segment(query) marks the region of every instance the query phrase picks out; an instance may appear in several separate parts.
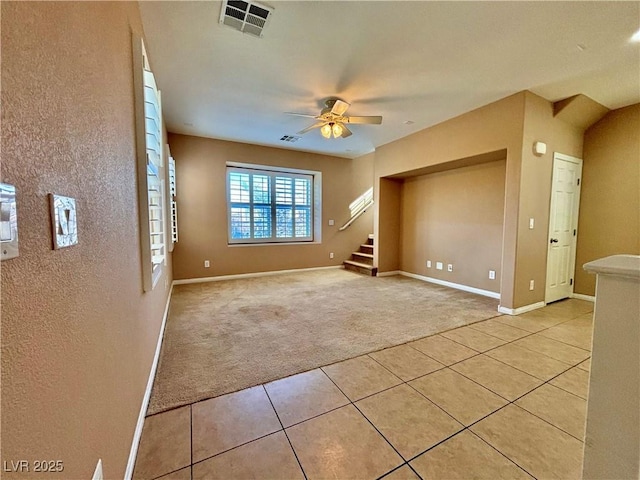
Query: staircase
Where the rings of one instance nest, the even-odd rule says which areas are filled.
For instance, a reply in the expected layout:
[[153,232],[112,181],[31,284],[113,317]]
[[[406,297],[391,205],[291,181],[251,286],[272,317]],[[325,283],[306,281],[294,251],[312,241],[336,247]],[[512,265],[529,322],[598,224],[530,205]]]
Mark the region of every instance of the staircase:
[[352,252],[351,259],[343,261],[344,269],[371,276],[377,276],[377,267],[373,267],[373,253],[374,243],[373,234],[369,234],[366,244],[361,244],[357,252]]

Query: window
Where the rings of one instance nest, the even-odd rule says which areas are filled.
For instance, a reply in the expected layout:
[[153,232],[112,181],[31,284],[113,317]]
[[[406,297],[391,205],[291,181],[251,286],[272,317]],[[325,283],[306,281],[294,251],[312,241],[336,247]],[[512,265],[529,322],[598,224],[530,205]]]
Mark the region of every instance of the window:
[[227,182],[229,233],[229,242],[235,244],[250,243],[305,242],[314,240],[314,201],[315,179],[313,173],[302,173],[290,171],[278,171],[239,167],[227,167]]
[[[169,199],[169,205],[171,229],[171,241],[170,250],[173,251],[173,244],[178,243],[177,211],[176,190],[176,167],[174,158],[169,153],[168,157],[169,161],[168,165]],[[169,145],[167,145],[167,151],[169,151]]]
[[138,193],[143,279],[143,287],[145,292],[153,290],[163,272],[166,261],[166,239],[165,182],[164,177],[165,173],[166,153],[164,149],[163,126],[161,104],[161,95],[149,66],[148,60],[142,39],[134,35],[133,40],[134,68],[134,94],[136,118],[136,146],[138,185]]

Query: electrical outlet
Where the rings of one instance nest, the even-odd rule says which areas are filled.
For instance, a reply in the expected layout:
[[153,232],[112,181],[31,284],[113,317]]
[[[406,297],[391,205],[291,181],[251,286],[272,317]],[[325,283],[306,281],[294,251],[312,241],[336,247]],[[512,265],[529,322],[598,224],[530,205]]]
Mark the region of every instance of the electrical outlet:
[[427,268],[431,268],[432,267],[432,263],[431,260],[427,260],[426,262],[426,266]]
[[443,270],[443,263],[441,262],[436,262],[436,269],[439,270]]
[[496,276],[496,272],[493,270],[489,270],[489,279],[494,280],[495,280]]
[[333,259],[334,258],[334,254],[332,251],[329,255],[330,259]]
[[531,291],[534,290],[535,286],[535,284],[534,280],[530,280],[529,286],[529,290]]
[[329,226],[333,226],[335,225],[335,221],[332,219],[331,218],[328,222]]
[[448,264],[447,266],[447,270],[448,272],[452,272],[453,270],[453,266],[452,264]]
[[204,267],[206,268],[210,268],[210,262],[209,260],[205,260],[204,263]]
[[534,218],[530,218],[529,221],[529,229],[534,229]]

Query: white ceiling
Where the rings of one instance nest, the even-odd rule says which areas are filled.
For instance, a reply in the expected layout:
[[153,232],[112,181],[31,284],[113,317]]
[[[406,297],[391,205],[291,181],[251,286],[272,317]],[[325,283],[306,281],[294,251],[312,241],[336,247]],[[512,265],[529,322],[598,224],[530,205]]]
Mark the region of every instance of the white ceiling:
[[[151,64],[162,92],[164,118],[171,132],[348,157],[363,155],[382,145],[527,88],[552,101],[582,93],[612,109],[640,102],[640,44],[628,41],[640,27],[640,2],[561,2],[301,1],[267,1],[262,3],[275,9],[262,39],[243,34],[219,23],[222,2],[142,1],[140,6]],[[293,144],[280,141],[282,135],[292,135],[313,123],[312,119],[287,115],[283,112],[318,114],[326,97],[336,96],[352,104],[347,115],[383,115],[383,125],[352,125],[353,137],[327,140],[315,129]]]

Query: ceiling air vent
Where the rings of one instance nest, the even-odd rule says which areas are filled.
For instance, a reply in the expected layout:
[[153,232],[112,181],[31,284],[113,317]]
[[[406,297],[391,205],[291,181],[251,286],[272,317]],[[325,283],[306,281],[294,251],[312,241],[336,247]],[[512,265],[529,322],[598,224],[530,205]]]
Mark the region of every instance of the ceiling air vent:
[[289,135],[285,135],[279,139],[282,141],[289,142],[291,143],[294,143],[300,139],[302,137]]
[[273,11],[273,8],[268,7],[252,2],[248,2],[240,0],[227,0],[223,2],[220,18],[220,22],[242,32],[258,37],[262,37],[264,30]]

